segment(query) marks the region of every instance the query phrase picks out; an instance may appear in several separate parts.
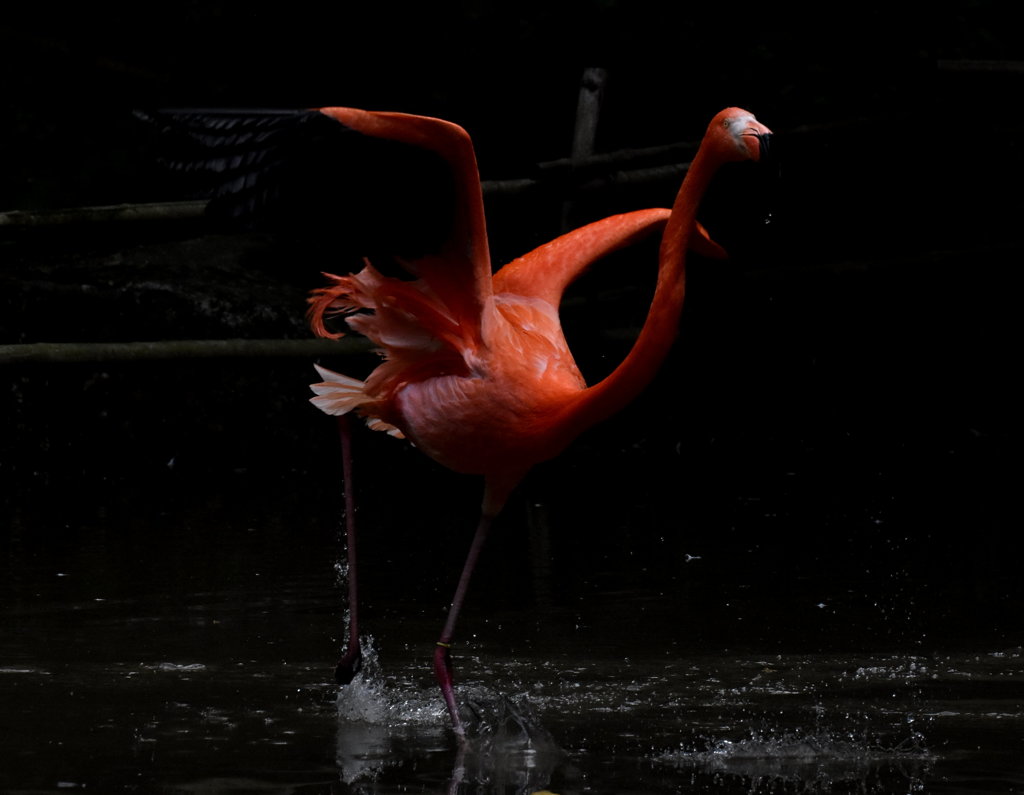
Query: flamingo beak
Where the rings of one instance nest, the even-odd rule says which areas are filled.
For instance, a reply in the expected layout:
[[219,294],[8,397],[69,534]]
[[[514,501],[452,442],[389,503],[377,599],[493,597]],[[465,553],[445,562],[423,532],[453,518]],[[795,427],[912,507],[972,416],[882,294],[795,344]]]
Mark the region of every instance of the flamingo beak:
[[748,148],[751,153],[751,159],[759,162],[767,158],[770,152],[770,146],[772,138],[772,134],[766,127],[763,131],[751,131],[742,133],[743,138],[754,139],[756,143],[748,143]]

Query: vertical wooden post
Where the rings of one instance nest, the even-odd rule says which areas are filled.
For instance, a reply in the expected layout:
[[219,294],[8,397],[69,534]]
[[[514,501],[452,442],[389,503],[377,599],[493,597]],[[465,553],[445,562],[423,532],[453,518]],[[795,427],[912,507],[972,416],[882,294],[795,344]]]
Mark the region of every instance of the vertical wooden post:
[[[571,155],[573,161],[584,159],[593,154],[603,90],[607,77],[607,70],[595,67],[589,67],[584,70],[580,85]],[[573,203],[571,199],[567,199],[562,206],[561,229],[563,233],[569,230],[570,219]]]

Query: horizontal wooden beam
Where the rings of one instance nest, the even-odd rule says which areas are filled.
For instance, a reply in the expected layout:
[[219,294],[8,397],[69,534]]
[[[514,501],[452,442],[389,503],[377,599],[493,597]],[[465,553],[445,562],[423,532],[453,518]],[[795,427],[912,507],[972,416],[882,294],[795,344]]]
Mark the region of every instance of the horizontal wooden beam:
[[95,363],[216,358],[309,358],[365,354],[371,350],[371,343],[363,337],[348,337],[337,340],[313,339],[267,339],[185,340],[130,342],[48,342],[0,345],[0,364],[47,363]]

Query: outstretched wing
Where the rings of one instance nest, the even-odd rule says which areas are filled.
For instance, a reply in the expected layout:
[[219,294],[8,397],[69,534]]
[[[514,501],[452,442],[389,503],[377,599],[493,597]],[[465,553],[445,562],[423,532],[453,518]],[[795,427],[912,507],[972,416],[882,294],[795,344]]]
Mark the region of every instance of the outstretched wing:
[[329,239],[332,250],[383,264],[392,257],[432,289],[460,322],[478,326],[482,306],[490,292],[490,270],[479,178],[470,137],[457,125],[434,118],[338,107],[318,110],[165,110],[136,113],[164,132],[167,166],[189,178],[196,192],[212,197],[207,212],[251,228],[285,230],[296,234]]
[[454,123],[434,118],[399,113],[375,112],[332,106],[319,111],[348,128],[373,137],[421,149],[441,157],[449,168],[453,193],[450,222],[440,248],[436,252],[419,256],[406,262],[408,269],[428,286],[450,310],[469,338],[479,339],[483,310],[492,293],[491,271],[481,185],[472,141],[464,129]]
[[300,235],[329,238],[341,251],[358,256],[394,255],[412,259],[440,251],[450,231],[455,204],[450,167],[436,154],[422,148],[361,134],[316,110],[242,110],[174,109],[148,112],[138,111],[136,115],[155,125],[161,134],[159,146],[163,163],[182,177],[183,188],[191,195],[209,197],[208,215],[246,228],[290,232]]

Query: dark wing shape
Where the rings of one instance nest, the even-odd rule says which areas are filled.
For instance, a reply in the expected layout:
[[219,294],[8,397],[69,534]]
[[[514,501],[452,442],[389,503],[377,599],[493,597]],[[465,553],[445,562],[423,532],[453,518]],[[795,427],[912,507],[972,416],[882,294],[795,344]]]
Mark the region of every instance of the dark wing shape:
[[450,235],[456,198],[450,165],[438,154],[422,147],[363,134],[316,110],[242,110],[174,109],[135,113],[161,131],[159,147],[163,164],[180,175],[189,195],[209,197],[208,215],[243,228],[286,232],[304,237],[324,237],[338,253],[372,257],[395,256],[410,260],[441,253]]

